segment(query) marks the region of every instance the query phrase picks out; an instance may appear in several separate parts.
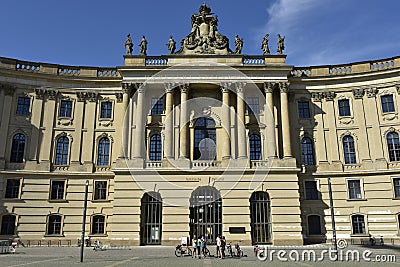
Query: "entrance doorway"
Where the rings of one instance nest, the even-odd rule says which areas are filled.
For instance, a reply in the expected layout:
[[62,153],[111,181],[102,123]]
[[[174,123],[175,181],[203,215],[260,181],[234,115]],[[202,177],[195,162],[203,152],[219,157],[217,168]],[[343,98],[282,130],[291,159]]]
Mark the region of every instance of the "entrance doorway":
[[160,194],[156,192],[149,192],[145,193],[141,200],[141,212],[140,235],[140,239],[141,245],[161,245],[162,221],[162,207],[163,203]]
[[272,228],[271,221],[271,211],[270,200],[269,196],[267,192],[254,192],[250,198],[250,208],[251,224],[251,228],[252,244],[265,244],[272,243],[272,237],[271,233]]

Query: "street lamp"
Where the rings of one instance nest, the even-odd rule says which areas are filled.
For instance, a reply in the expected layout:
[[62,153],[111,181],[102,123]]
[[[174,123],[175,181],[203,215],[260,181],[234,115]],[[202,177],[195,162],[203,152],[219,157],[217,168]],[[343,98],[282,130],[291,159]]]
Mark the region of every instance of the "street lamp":
[[82,223],[82,230],[81,241],[80,258],[80,262],[83,262],[84,249],[85,233],[86,218],[87,206],[88,192],[89,180],[86,180],[85,187],[84,205]]

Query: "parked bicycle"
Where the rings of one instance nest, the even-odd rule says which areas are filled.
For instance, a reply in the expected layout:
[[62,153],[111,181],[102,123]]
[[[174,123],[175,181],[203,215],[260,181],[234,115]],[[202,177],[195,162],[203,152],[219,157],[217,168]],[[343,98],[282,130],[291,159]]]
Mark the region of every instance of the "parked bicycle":
[[95,245],[94,244],[93,250],[98,251],[103,251],[107,249],[105,248],[107,247],[103,246],[102,242],[101,242],[98,240],[96,240]]
[[186,246],[178,245],[175,250],[175,254],[177,257],[188,256],[192,256],[192,252],[190,248]]
[[243,251],[240,247],[238,243],[235,245],[235,247],[236,251],[234,255],[236,255],[238,257],[242,257],[244,256],[244,252]]

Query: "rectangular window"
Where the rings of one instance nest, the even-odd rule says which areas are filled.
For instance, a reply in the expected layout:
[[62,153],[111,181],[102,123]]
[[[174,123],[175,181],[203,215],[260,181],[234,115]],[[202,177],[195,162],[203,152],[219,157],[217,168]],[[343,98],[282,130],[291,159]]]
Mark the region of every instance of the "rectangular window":
[[21,115],[29,115],[30,113],[30,103],[31,99],[27,97],[18,97],[17,107],[16,114]]
[[101,111],[100,118],[103,119],[108,119],[112,118],[112,102],[106,101],[108,102],[101,102]]
[[66,100],[62,100],[60,104],[59,118],[60,117],[67,118],[71,118],[72,116],[72,101]]
[[350,105],[350,101],[347,99],[343,99],[338,101],[339,109],[339,116],[351,116]]
[[348,180],[348,189],[349,199],[362,199],[361,188],[361,181],[359,180]]
[[51,181],[51,188],[50,199],[53,200],[63,200],[64,198],[65,181]]
[[248,114],[259,114],[259,98],[257,97],[251,97],[247,99],[248,109]]
[[318,194],[317,182],[315,181],[305,181],[305,196],[306,200],[317,200],[319,199]]
[[353,234],[356,235],[365,235],[366,233],[364,217],[364,215],[353,215],[352,218],[352,222]]
[[299,101],[298,104],[298,115],[300,119],[310,118],[309,102],[307,101]]
[[400,198],[400,178],[395,178],[393,179],[394,189],[394,194],[395,198]]
[[17,199],[19,198],[20,186],[20,179],[7,179],[6,186],[5,198],[12,199]]
[[163,99],[161,98],[152,98],[151,106],[152,104],[151,113],[153,115],[158,115],[163,114]]
[[393,95],[383,95],[382,97],[381,95],[382,112],[384,113],[391,112],[395,112],[395,108],[394,104]]
[[308,217],[308,225],[309,229],[308,234],[311,235],[320,235],[322,234],[321,227],[321,219],[319,215],[311,215],[309,216]]
[[107,198],[107,181],[95,181],[94,196],[94,200],[106,200]]

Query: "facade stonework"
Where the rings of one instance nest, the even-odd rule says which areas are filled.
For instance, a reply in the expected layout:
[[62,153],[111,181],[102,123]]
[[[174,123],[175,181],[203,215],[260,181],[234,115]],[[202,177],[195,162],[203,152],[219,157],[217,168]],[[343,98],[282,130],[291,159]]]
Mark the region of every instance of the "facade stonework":
[[184,47],[175,54],[165,56],[125,55],[124,66],[113,68],[76,67],[23,61],[0,57],[0,238],[19,238],[33,245],[45,242],[74,243],[80,238],[85,182],[89,180],[89,198],[86,230],[89,236],[111,245],[173,245],[180,242],[181,236],[206,236],[211,243],[219,235],[224,235],[228,240],[244,244],[269,243],[276,245],[294,245],[332,241],[332,229],[328,177],[332,182],[333,200],[338,238],[351,240],[379,236],[394,242],[399,239],[400,207],[400,122],[399,117],[400,57],[332,66],[298,67],[286,65],[286,55],[251,56],[233,53],[229,48],[228,39],[217,32],[217,21],[204,6],[192,21],[193,31],[183,41]]

